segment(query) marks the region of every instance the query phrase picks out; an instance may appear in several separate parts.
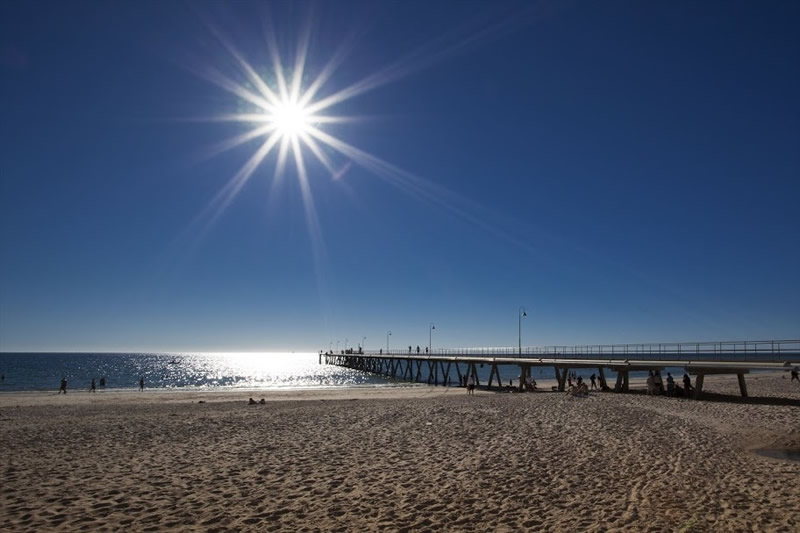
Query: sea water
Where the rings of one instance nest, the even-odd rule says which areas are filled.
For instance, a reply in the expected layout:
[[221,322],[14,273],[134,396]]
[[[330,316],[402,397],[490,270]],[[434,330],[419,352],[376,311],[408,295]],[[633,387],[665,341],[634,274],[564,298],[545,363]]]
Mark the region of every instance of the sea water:
[[[93,377],[100,389],[100,378],[105,378],[106,389],[138,388],[140,379],[144,379],[146,388],[176,389],[187,388],[274,389],[284,390],[326,388],[408,386],[407,382],[332,365],[320,364],[318,354],[313,353],[185,353],[0,353],[0,373],[5,377],[0,382],[0,391],[58,390],[62,377],[68,380],[68,390],[88,390]],[[500,376],[505,386],[511,381],[518,384],[519,366],[500,366]],[[555,379],[554,370],[549,367],[533,367],[530,376],[536,380]],[[483,385],[489,380],[490,364],[478,365],[478,376]],[[428,365],[423,360],[419,382],[428,383]],[[458,375],[454,365],[450,365],[450,384],[458,385]],[[586,381],[597,369],[575,369]],[[682,369],[669,369],[679,384]],[[606,377],[612,387],[616,375],[606,369]],[[631,377],[647,376],[646,372],[632,372]],[[461,364],[462,373],[467,369]]]
[[317,354],[311,353],[0,353],[0,373],[6,378],[0,382],[0,391],[58,390],[62,377],[68,380],[68,390],[88,390],[93,377],[99,389],[101,378],[105,378],[106,389],[139,388],[139,379],[144,379],[145,388],[174,388],[293,389],[372,386],[389,386],[397,382],[350,369],[319,363]]

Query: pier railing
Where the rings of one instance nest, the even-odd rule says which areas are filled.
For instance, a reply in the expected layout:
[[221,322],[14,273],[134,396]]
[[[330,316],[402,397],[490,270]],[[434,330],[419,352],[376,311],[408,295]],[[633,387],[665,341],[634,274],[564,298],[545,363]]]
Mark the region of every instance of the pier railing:
[[527,347],[490,347],[438,348],[429,353],[422,347],[418,353],[417,348],[394,350],[373,350],[362,352],[366,355],[420,355],[473,357],[541,357],[568,356],[572,358],[620,358],[688,360],[722,360],[783,361],[789,358],[800,358],[800,340],[768,340],[766,341],[725,341],[703,342],[610,344],[582,345],[562,345]]

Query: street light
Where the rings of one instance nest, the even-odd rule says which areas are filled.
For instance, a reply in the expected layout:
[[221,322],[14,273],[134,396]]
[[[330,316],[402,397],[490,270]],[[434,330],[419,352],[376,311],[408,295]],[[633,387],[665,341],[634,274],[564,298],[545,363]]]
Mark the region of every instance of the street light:
[[389,352],[389,336],[393,335],[392,334],[392,332],[390,331],[387,332],[387,338],[386,336],[387,341],[386,346],[387,346],[386,351],[388,355]]
[[521,356],[521,319],[522,317],[526,317],[527,315],[525,308],[521,306],[519,309],[519,315],[518,319],[519,323],[518,340],[519,355]]
[[432,354],[432,330],[435,329],[435,325],[431,322],[429,326],[429,354]]

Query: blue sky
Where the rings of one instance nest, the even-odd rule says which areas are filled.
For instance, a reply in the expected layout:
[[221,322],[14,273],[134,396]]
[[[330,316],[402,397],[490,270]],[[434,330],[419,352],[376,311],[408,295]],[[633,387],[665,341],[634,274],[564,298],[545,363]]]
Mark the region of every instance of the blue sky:
[[[800,5],[790,2],[612,2],[438,2],[210,3],[3,2],[0,8],[0,145],[0,350],[313,350],[365,341],[368,349],[384,346],[390,329],[392,346],[426,345],[431,321],[435,347],[517,345],[519,306],[525,306],[523,345],[800,338],[800,34]],[[298,173],[292,161],[275,181],[276,152],[270,153],[223,211],[208,206],[264,140],[257,138],[210,158],[212,147],[251,128],[251,124],[197,120],[250,110],[253,106],[206,79],[212,67],[242,86],[252,86],[212,28],[238,50],[271,85],[274,75],[265,34],[273,35],[288,76],[308,21],[312,30],[302,87],[306,89],[339,49],[344,59],[318,94],[321,99],[378,72],[376,87],[328,108],[331,115],[358,117],[346,123],[318,124],[319,129],[402,170],[377,175],[368,163],[324,147],[339,176],[334,177],[306,148],[302,149],[320,238],[313,239]]]

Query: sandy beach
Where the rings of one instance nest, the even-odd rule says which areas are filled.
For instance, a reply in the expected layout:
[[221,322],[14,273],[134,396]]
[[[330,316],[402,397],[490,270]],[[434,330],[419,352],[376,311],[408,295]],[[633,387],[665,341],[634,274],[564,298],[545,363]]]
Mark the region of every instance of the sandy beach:
[[[735,377],[707,380],[708,401],[607,393],[577,399],[553,392],[515,394],[480,391],[472,398],[459,388],[412,387],[293,392],[104,392],[96,394],[12,393],[0,395],[0,442],[3,452],[0,531],[105,531],[220,530],[269,531],[562,531],[799,531],[796,503],[800,500],[800,462],[768,458],[752,452],[760,448],[800,449],[800,387],[781,374],[748,376],[749,400],[739,399]],[[266,405],[246,405],[249,396],[267,399]]]

